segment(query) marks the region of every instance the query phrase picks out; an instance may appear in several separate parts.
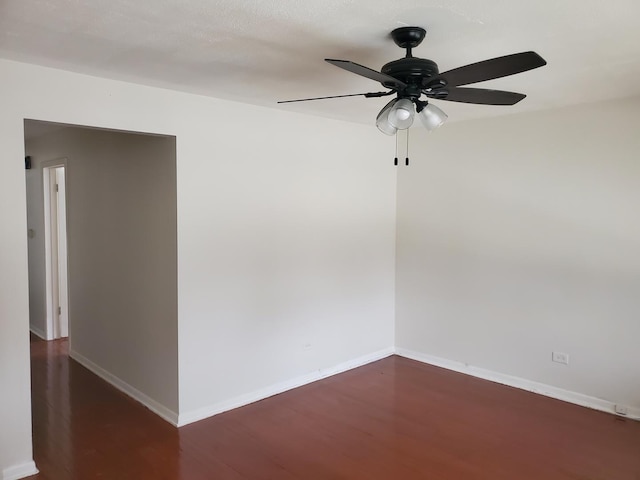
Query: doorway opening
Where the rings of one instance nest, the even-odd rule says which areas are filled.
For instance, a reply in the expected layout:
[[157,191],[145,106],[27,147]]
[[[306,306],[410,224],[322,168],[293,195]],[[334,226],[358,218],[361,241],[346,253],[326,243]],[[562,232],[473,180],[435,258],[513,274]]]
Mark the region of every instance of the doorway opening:
[[[26,167],[30,326],[32,333],[32,366],[35,372],[44,360],[38,352],[55,351],[60,365],[74,361],[173,424],[178,422],[177,239],[176,139],[172,136],[28,120],[24,122]],[[32,397],[33,430],[46,439],[52,438],[47,419],[53,407],[60,419],[69,422],[63,431],[74,432],[76,415],[68,414],[73,407],[65,388],[68,383],[57,368],[44,368],[47,399]],[[46,452],[34,439],[34,457],[37,464],[47,465]],[[49,341],[44,348],[35,335]]]

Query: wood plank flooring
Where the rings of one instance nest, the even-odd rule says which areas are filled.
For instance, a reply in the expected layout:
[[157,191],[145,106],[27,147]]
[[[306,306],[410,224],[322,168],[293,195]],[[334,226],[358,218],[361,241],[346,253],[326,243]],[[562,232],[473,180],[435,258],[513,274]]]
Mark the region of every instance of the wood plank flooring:
[[66,341],[46,342],[32,338],[34,453],[40,474],[29,478],[40,480],[103,480],[320,479],[539,480],[640,480],[640,423],[579,407],[395,356],[182,428],[178,430],[68,358]]

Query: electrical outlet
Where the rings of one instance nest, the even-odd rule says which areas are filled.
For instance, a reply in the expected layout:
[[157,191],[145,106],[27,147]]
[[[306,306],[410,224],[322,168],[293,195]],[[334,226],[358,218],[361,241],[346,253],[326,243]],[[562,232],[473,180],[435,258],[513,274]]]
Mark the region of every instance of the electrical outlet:
[[558,352],[552,352],[552,361],[554,362],[563,364],[568,365],[569,363],[569,355],[568,353]]

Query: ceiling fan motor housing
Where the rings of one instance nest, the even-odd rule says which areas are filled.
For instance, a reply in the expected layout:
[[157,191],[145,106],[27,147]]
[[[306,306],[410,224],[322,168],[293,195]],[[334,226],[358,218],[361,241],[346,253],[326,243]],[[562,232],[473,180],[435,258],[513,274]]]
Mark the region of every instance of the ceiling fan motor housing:
[[[381,72],[403,82],[411,87],[418,87],[418,92],[427,85],[428,79],[439,74],[438,67],[436,63],[430,60],[413,57],[407,57],[387,63],[382,67]],[[382,85],[391,89],[398,87],[390,82],[382,82]]]

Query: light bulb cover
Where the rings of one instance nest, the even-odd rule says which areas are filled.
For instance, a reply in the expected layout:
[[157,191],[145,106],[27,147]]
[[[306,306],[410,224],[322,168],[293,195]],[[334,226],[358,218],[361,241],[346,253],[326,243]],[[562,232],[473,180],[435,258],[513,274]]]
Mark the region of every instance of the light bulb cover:
[[389,112],[393,106],[397,101],[397,99],[394,99],[389,102],[383,108],[379,113],[376,119],[376,125],[379,130],[383,133],[387,135],[393,135],[397,133],[397,128],[390,124],[388,117]]
[[415,111],[414,106],[412,101],[406,98],[402,98],[397,100],[388,113],[388,120],[391,125],[397,129],[407,129],[412,125]]
[[429,131],[434,130],[446,122],[448,115],[438,107],[432,104],[428,104],[422,108],[418,115],[424,127]]

